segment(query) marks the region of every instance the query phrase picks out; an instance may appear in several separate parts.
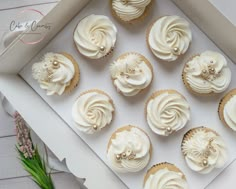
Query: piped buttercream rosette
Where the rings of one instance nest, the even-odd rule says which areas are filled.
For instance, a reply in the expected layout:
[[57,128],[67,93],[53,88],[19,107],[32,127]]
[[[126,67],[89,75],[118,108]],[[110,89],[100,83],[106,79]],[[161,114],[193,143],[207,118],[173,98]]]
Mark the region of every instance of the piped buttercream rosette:
[[146,118],[149,126],[153,132],[159,135],[166,136],[168,136],[173,133],[178,131],[184,127],[185,127],[187,123],[190,119],[190,108],[189,104],[183,95],[178,92],[174,90],[161,90],[153,93],[146,103]]
[[112,22],[107,16],[100,15],[96,15],[92,14],[93,15],[88,16],[81,20],[75,29],[74,34],[74,40],[76,47],[81,54],[89,58],[94,59],[98,59],[103,57],[107,55],[112,51],[115,46],[116,41],[117,29],[115,25]]
[[87,134],[93,134],[99,131],[110,124],[112,120],[113,116],[113,114],[115,110],[112,99],[104,92],[100,90],[96,89],[94,89],[85,92],[81,94],[75,102],[72,108],[72,117],[75,123],[75,126],[78,130]]
[[150,49],[155,56],[160,59],[169,62],[174,61],[180,56],[184,54],[185,54],[189,47],[192,40],[192,34],[189,23],[183,18],[182,18],[178,16],[163,16],[157,20],[152,24],[148,30],[147,35],[147,42]]

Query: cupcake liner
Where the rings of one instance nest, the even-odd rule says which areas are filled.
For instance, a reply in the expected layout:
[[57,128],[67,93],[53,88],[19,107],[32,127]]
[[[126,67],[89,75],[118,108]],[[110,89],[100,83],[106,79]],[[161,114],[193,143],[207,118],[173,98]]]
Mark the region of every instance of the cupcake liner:
[[164,163],[160,163],[153,166],[148,170],[146,174],[144,180],[144,184],[143,184],[145,187],[145,184],[150,175],[154,174],[158,171],[166,168],[170,171],[173,171],[178,173],[182,173],[183,175],[183,179],[187,180],[186,179],[186,178],[182,171],[177,167],[173,164],[166,162],[162,162]]
[[217,132],[209,128],[203,126],[199,127],[198,127],[190,129],[186,134],[185,132],[185,134],[182,141],[181,145],[181,149],[184,156],[186,155],[183,153],[183,145],[184,141],[191,139],[191,138],[196,132],[200,130],[204,130],[206,132],[212,132],[216,134],[218,136],[220,136]]
[[80,80],[80,71],[79,66],[77,62],[75,60],[70,54],[63,52],[58,54],[61,54],[70,60],[72,61],[70,62],[72,62],[75,69],[75,74],[71,81],[70,85],[66,87],[64,93],[63,91],[64,95],[66,93],[71,93],[69,92],[73,91],[74,88],[76,88]]
[[147,17],[150,10],[154,2],[154,0],[150,0],[152,1],[148,4],[150,5],[147,5],[143,14],[139,17],[135,19],[129,21],[125,21],[120,18],[112,7],[112,1],[114,0],[110,0],[110,4],[109,2],[110,6],[111,12],[114,18],[115,18],[120,22],[126,24],[132,24],[130,25],[134,24],[144,21],[145,18]]
[[224,108],[227,102],[235,95],[236,95],[236,89],[233,89],[227,93],[220,101],[218,108],[218,114],[220,119],[224,125],[225,126],[228,128],[231,128],[229,129],[233,130],[226,122],[224,118]]

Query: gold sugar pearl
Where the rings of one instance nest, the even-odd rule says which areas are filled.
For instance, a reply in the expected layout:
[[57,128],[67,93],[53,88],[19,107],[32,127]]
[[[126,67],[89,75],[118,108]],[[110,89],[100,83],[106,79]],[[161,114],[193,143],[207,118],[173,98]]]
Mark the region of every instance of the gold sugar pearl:
[[167,129],[166,129],[168,133],[171,133],[172,131],[171,127],[167,127]]
[[174,47],[173,50],[176,54],[177,53],[179,52],[179,48],[178,47]]
[[202,73],[206,74],[207,72],[208,71],[204,69],[203,71],[202,69]]
[[95,124],[93,127],[94,130],[97,130],[98,128],[97,124],[96,126]]
[[56,60],[53,61],[53,66],[58,66],[59,64],[60,63]]
[[105,51],[105,47],[103,46],[101,46],[100,49],[101,52],[104,52]]
[[122,154],[122,158],[125,159],[127,157],[125,152],[123,153]]
[[117,154],[116,157],[117,160],[121,160],[121,158],[120,154]]
[[52,63],[54,69],[55,68],[56,69],[60,67],[60,62],[59,62],[56,60],[55,59]]
[[204,165],[202,166],[206,166],[204,167],[208,166],[208,160],[204,159],[206,160],[203,160],[202,164]]

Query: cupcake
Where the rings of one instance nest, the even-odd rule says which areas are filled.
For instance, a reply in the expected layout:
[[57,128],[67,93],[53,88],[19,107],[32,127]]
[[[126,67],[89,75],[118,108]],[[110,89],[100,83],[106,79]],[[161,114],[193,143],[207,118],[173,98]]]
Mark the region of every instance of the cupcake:
[[189,23],[184,19],[178,16],[163,16],[157,20],[148,28],[147,35],[147,42],[150,49],[155,56],[160,59],[169,62],[174,61],[186,52],[188,49],[192,40],[192,35]]
[[116,60],[111,64],[110,69],[111,76],[113,83],[116,88],[118,92],[122,93],[125,96],[132,96],[136,95],[143,90],[149,86],[152,81],[153,77],[153,70],[152,66],[148,60],[142,55],[138,53],[137,53],[129,52],[131,53],[126,53],[122,55]]
[[148,100],[146,104],[146,116],[148,124],[152,131],[157,134],[163,136],[168,136],[173,133],[183,128],[187,123],[190,119],[190,107],[185,97],[178,92],[174,90],[163,90],[153,93],[152,95]]
[[80,72],[79,67],[77,63],[72,56],[66,53],[53,53],[51,52],[44,55],[40,62],[34,63],[32,67],[32,75],[35,80],[39,83],[40,87],[46,91],[47,95],[61,95],[67,92],[71,91],[77,86],[80,79]]
[[113,116],[114,110],[115,110],[112,99],[104,92],[100,90],[95,89],[84,92],[80,95],[74,104],[72,110],[72,116],[78,130],[87,134],[93,134],[96,132],[98,132],[105,127],[111,123]]
[[188,184],[185,176],[180,169],[175,166],[175,165],[168,163],[164,162],[166,163],[162,163],[155,165],[150,169],[148,171],[145,177],[144,182],[144,189],[189,189]]
[[236,131],[236,89],[233,89],[224,96],[221,100],[218,111],[220,119],[224,125],[230,128],[234,131]]
[[91,59],[98,59],[108,55],[110,53],[111,53],[114,47],[116,42],[117,28],[107,16],[100,15],[96,15],[92,14],[93,15],[88,16],[79,22],[79,23],[75,29],[74,34],[74,40],[76,47],[81,54]]
[[211,129],[204,127],[200,127],[189,130],[185,135],[182,142],[182,152],[185,158],[186,162],[190,169],[201,174],[207,174],[211,172],[214,168],[223,168],[226,163],[228,159],[228,155],[227,151],[226,146],[220,135]]
[[152,0],[141,0],[137,1],[129,0],[110,0],[111,2],[111,8],[113,15],[121,21],[125,23],[134,23],[138,21],[143,19],[147,14],[151,5]]
[[140,171],[146,167],[149,162],[151,158],[151,143],[149,139],[149,138],[145,132],[138,128],[133,126],[126,126],[119,129],[113,133],[110,139],[107,149],[107,157],[112,169],[117,172],[123,173],[132,172],[136,172]]
[[227,62],[224,56],[217,52],[210,51],[206,51],[199,55],[197,55],[192,58],[186,63],[184,67],[182,76],[183,80],[184,83],[187,88],[188,89],[195,94],[202,95],[207,95],[211,94],[224,92],[228,87],[231,81],[231,72],[228,66],[227,67]]

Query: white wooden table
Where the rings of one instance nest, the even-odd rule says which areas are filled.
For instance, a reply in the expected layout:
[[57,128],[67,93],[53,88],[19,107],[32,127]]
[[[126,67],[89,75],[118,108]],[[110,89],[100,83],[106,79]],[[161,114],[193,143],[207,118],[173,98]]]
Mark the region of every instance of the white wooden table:
[[[38,189],[34,182],[29,179],[28,173],[23,170],[18,159],[17,158],[17,154],[15,148],[16,140],[13,120],[9,115],[5,113],[0,103],[0,189]],[[21,11],[27,8],[34,8],[40,11],[45,14],[53,8],[57,4],[56,0],[20,0],[10,0],[6,1],[0,1],[0,41],[2,41],[2,38],[6,31],[8,31],[10,23],[13,19],[16,19],[16,15]],[[61,172],[54,172],[52,175],[54,183],[55,183],[56,189],[66,189],[64,188],[73,189],[80,189],[78,182],[75,177],[70,174],[65,173]],[[39,19],[34,17],[38,15],[33,15],[28,19]],[[4,48],[2,42],[0,46],[0,52]]]

